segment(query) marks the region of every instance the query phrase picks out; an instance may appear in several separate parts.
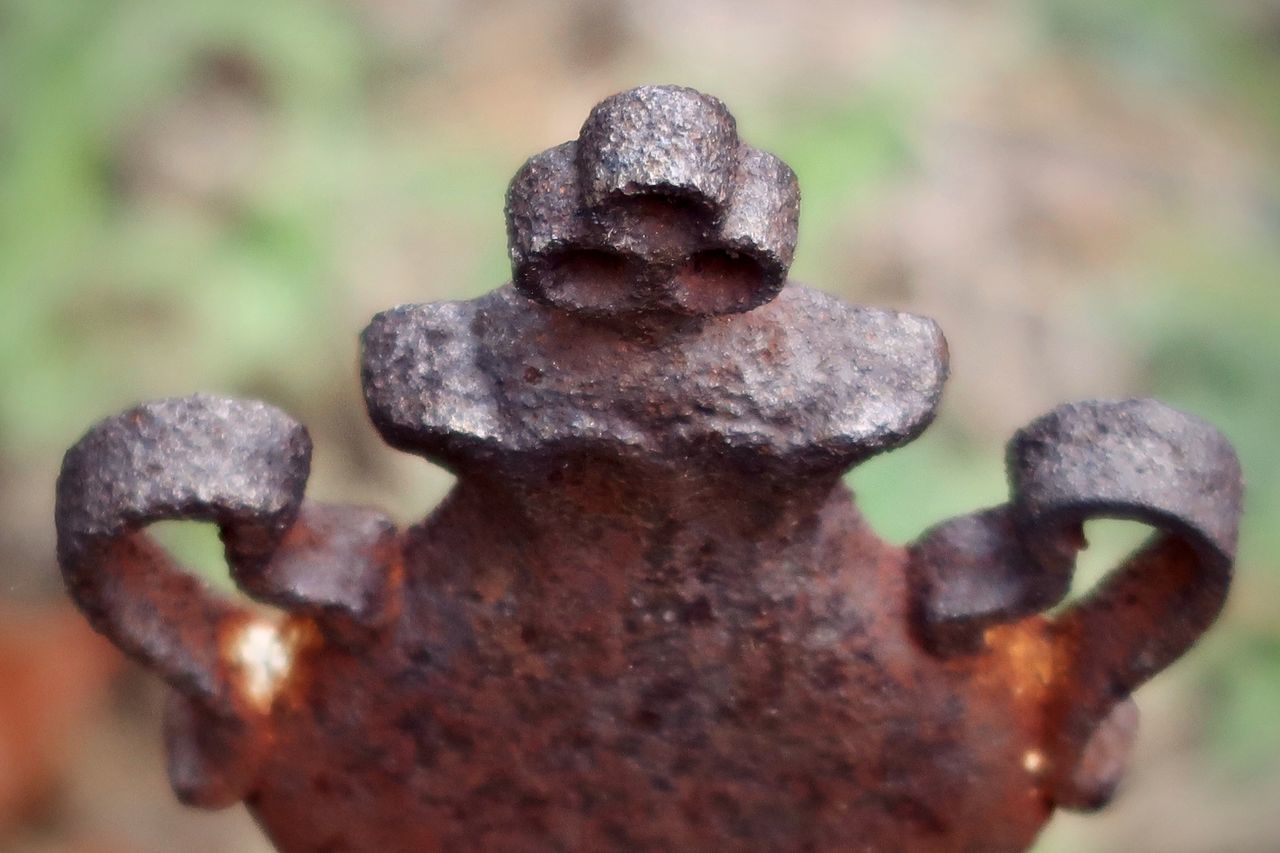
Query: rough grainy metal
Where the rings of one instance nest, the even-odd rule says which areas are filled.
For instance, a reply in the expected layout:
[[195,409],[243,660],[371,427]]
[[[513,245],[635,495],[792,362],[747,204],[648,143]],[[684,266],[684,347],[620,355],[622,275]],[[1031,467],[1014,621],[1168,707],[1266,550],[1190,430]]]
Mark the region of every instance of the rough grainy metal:
[[785,281],[797,237],[799,194],[794,173],[777,158],[739,142],[734,120],[721,101],[685,87],[642,87],[610,97],[593,110],[577,139],[534,156],[515,176],[507,196],[507,219],[514,284],[525,295],[554,307],[595,316],[661,311],[707,316],[746,311],[776,297]]
[[220,525],[232,571],[245,578],[268,560],[298,512],[309,469],[311,446],[305,429],[279,411],[265,404],[198,395],[190,398],[149,403],[100,422],[66,454],[57,486],[58,557],[71,595],[93,624],[130,654],[153,667],[179,689],[231,716],[240,710],[220,653],[221,638],[241,621],[235,607],[206,595],[196,579],[173,566],[164,552],[135,530],[149,523],[167,519],[213,520]]
[[[1064,405],[1019,432],[1009,447],[1010,502],[937,525],[906,550],[881,542],[863,521],[840,477],[852,464],[912,440],[932,419],[948,369],[945,339],[929,319],[857,306],[784,282],[796,236],[796,179],[779,160],[742,144],[724,104],[686,88],[646,87],[612,97],[593,110],[578,139],[530,159],[512,181],[507,208],[514,284],[472,301],[402,306],[378,315],[363,336],[362,379],[371,420],[391,445],[446,465],[459,476],[455,490],[424,522],[400,533],[376,510],[302,503],[310,444],[302,427],[267,406],[204,396],[149,404],[97,425],[68,453],[58,487],[59,555],[71,593],[99,629],[175,685],[165,722],[171,780],[183,801],[213,808],[243,800],[283,851],[851,850],[996,851],[1026,849],[1055,807],[1097,808],[1112,796],[1137,728],[1130,692],[1185,651],[1216,617],[1229,583],[1241,497],[1241,474],[1231,447],[1212,426],[1149,400]],[[180,571],[140,528],[173,517],[217,520],[239,588],[276,612],[217,597]],[[1149,522],[1159,534],[1089,596],[1048,617],[1067,593],[1084,521],[1104,515]]]

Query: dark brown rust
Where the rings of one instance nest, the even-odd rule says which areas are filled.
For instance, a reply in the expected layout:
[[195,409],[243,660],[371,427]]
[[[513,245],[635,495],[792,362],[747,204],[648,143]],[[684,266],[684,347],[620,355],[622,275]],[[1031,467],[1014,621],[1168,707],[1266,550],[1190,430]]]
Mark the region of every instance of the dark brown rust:
[[[533,158],[513,179],[507,209],[515,284],[473,301],[402,306],[377,316],[364,335],[363,382],[371,419],[391,445],[447,465],[459,478],[453,493],[421,524],[399,534],[377,511],[302,502],[310,448],[304,429],[270,406],[203,396],[146,404],[95,426],[68,454],[58,486],[59,557],[72,595],[100,630],[175,686],[166,726],[172,783],[183,801],[213,807],[244,800],[279,848],[291,851],[1024,850],[1056,806],[1097,808],[1110,798],[1137,726],[1129,693],[1184,652],[1215,618],[1230,582],[1242,477],[1231,447],[1213,427],[1148,399],[1064,405],[1020,432],[1009,446],[1010,502],[936,526],[907,550],[882,543],[860,518],[841,474],[870,455],[910,442],[932,419],[946,374],[946,341],[930,320],[847,304],[784,281],[795,244],[798,198],[794,175],[779,160],[743,144],[723,103],[688,89],[652,86],[614,96],[593,110],[578,139]],[[274,616],[215,596],[183,573],[139,529],[161,518],[200,518],[220,523],[234,579],[249,596],[280,609]],[[1066,594],[1087,518],[1135,518],[1160,532],[1092,595],[1046,618]]]

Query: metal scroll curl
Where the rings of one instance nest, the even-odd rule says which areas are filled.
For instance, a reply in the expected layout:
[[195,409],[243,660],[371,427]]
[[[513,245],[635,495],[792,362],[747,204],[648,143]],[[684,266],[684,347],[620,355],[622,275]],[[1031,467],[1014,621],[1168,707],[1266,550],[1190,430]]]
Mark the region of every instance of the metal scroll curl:
[[1069,590],[1077,552],[1085,545],[1082,524],[1093,518],[1129,519],[1151,525],[1157,533],[1091,592],[1053,617],[1047,624],[1057,651],[1056,699],[1047,710],[1061,769],[1054,794],[1059,805],[1089,809],[1105,802],[1117,775],[1086,767],[1098,753],[1100,741],[1124,740],[1134,721],[1125,700],[1137,687],[1181,656],[1212,623],[1223,606],[1232,575],[1243,490],[1240,464],[1228,440],[1210,424],[1151,399],[1080,402],[1061,406],[1017,432],[1006,455],[1012,495],[1008,504],[947,521],[926,532],[911,548],[911,565],[918,581],[917,624],[929,648],[943,656],[981,652],[986,628],[1023,619],[1062,602]]
[[[254,658],[273,655],[264,645],[295,646],[317,630],[337,645],[361,645],[394,609],[395,528],[383,514],[364,508],[303,502],[312,446],[306,429],[283,412],[264,403],[205,395],[148,402],[98,423],[66,454],[57,487],[58,555],[68,589],[95,627],[137,661],[155,670],[176,689],[165,710],[170,779],[183,802],[210,807],[231,804],[243,797],[262,751],[262,723],[282,676]],[[286,612],[273,621],[244,602],[221,596],[186,571],[142,530],[149,523],[174,520],[212,521],[219,526],[232,579],[251,598]]]
[[98,423],[66,454],[57,486],[56,518],[59,560],[69,591],[97,629],[134,658],[156,670],[178,690],[224,717],[236,718],[243,710],[222,652],[228,634],[250,617],[244,606],[211,593],[140,530],[152,522],[177,519],[212,521],[219,525],[232,572],[239,582],[265,564],[298,514],[309,469],[311,443],[305,429],[281,411],[265,404],[205,395],[149,402]]

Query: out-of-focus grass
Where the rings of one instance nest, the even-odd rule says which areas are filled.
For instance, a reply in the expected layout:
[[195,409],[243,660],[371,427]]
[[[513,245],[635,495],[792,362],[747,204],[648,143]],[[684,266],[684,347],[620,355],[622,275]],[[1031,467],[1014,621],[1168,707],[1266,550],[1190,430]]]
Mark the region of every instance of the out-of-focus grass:
[[[10,3],[0,33],[0,79],[7,81],[2,107],[5,147],[0,169],[0,431],[12,444],[37,444],[99,414],[124,393],[166,393],[177,387],[183,364],[199,363],[231,386],[269,369],[284,384],[303,383],[323,359],[322,329],[333,283],[325,222],[336,196],[342,196],[341,167],[351,149],[361,64],[353,34],[324,4],[60,3]],[[249,51],[261,67],[274,103],[271,120],[285,123],[282,148],[256,185],[237,199],[235,213],[216,221],[189,205],[142,206],[120,190],[132,130],[173,94],[172,87],[219,50]]]
[[1039,0],[1047,35],[1054,43],[1103,62],[1125,74],[1140,77],[1157,84],[1184,87],[1191,93],[1229,100],[1280,129],[1280,101],[1275,96],[1275,81],[1280,75],[1280,55],[1275,46],[1280,24],[1280,9],[1270,0],[1237,0],[1233,2],[1208,4],[1191,0]]

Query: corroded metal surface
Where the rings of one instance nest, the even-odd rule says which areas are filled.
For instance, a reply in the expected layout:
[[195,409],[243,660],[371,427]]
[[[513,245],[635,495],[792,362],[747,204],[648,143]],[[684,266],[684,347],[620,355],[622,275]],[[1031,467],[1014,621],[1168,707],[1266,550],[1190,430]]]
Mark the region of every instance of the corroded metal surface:
[[506,209],[514,285],[529,297],[569,311],[595,315],[664,311],[699,316],[745,311],[774,298],[782,287],[794,252],[798,221],[799,193],[794,173],[776,157],[739,142],[733,117],[719,100],[682,87],[643,87],[607,99],[592,111],[577,140],[551,149],[529,160],[517,173],[508,192]]
[[[649,87],[613,96],[594,109],[577,140],[534,157],[513,179],[507,206],[514,284],[473,301],[397,307],[376,317],[365,334],[362,377],[371,420],[391,445],[447,465],[459,478],[453,493],[424,522],[400,533],[377,511],[303,502],[309,447],[304,429],[270,406],[202,396],[147,404],[97,425],[69,452],[58,487],[59,555],[72,595],[99,629],[175,686],[165,725],[174,788],[185,801],[210,807],[245,801],[275,843],[287,851],[502,850],[1024,850],[1056,806],[1096,808],[1112,796],[1137,727],[1129,693],[1184,652],[1215,618],[1228,588],[1241,498],[1241,474],[1230,445],[1209,425],[1150,400],[1065,405],[1020,431],[1009,447],[1009,503],[939,524],[906,550],[881,542],[862,520],[840,476],[854,463],[912,440],[932,419],[948,369],[945,339],[929,319],[854,306],[784,281],[796,237],[798,189],[785,164],[742,143],[723,103],[685,88]],[[274,613],[219,598],[182,573],[140,528],[174,516],[219,522],[235,582]],[[1148,522],[1158,535],[1090,595],[1047,618],[1067,592],[1085,520],[1106,515]]]

